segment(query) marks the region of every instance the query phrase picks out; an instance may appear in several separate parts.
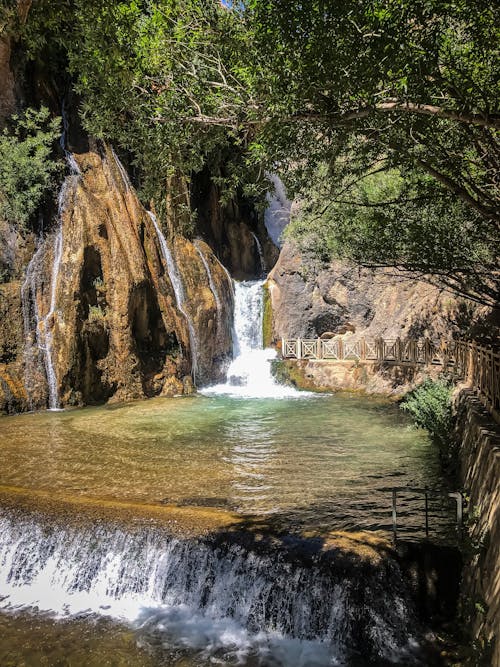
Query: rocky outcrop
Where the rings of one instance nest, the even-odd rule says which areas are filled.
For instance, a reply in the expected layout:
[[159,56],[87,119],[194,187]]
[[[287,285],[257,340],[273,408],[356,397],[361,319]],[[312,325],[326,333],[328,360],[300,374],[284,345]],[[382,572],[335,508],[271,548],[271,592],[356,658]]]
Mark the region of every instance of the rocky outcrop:
[[229,276],[209,246],[198,238],[194,243],[179,235],[174,240],[174,252],[182,279],[186,295],[186,310],[192,319],[196,336],[196,349],[191,353],[196,355],[196,380],[197,387],[222,381],[225,377],[225,371],[232,358],[233,291]]
[[214,250],[223,263],[237,280],[253,279],[268,272],[275,264],[278,258],[279,251],[269,236],[262,218],[251,204],[242,197],[233,199],[225,205],[220,204],[221,193],[210,174],[206,170],[194,177],[191,198],[191,204],[196,213],[196,230]]
[[408,339],[430,337],[449,337],[469,326],[478,315],[478,311],[465,301],[458,301],[450,295],[427,283],[410,278],[394,270],[374,270],[362,269],[341,261],[335,261],[328,265],[320,265],[303,256],[292,242],[287,241],[282,249],[279,260],[270,275],[269,285],[273,310],[273,334],[276,341],[283,336],[293,338],[313,338],[329,332],[336,334],[348,333],[369,338],[382,337]]
[[[193,244],[180,236],[169,240],[184,287],[196,338],[195,351],[185,314],[179,307],[162,250],[159,236],[150,216],[140,203],[122,167],[111,150],[94,145],[91,151],[75,156],[80,172],[67,178],[61,192],[59,221],[35,254],[28,268],[22,298],[28,336],[23,355],[29,407],[46,407],[48,398],[47,352],[49,347],[56,378],[59,401],[62,406],[121,401],[157,395],[171,395],[189,392],[192,388],[191,371],[197,350],[201,351],[198,363],[201,377],[206,381],[219,379],[220,367],[231,352],[231,287],[228,276],[207,245],[200,245],[203,259]],[[17,347],[14,361],[19,365],[20,351]],[[212,286],[218,290],[218,303],[212,291]],[[211,269],[209,278],[205,264]]]

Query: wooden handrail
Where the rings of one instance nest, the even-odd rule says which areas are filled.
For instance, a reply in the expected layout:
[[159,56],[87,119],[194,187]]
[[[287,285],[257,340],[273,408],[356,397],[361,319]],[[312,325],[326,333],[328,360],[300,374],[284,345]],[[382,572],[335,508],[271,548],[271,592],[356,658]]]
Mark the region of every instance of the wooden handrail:
[[353,339],[349,336],[336,336],[329,339],[282,339],[281,353],[284,359],[294,359],[317,360],[337,362],[348,361],[363,361],[393,364],[411,364],[423,367],[430,366],[440,367],[455,378],[464,380],[473,388],[496,419],[500,419],[500,352],[480,345],[474,342],[461,340],[451,341],[438,341],[427,339],[385,339],[381,337],[372,339],[361,338]]

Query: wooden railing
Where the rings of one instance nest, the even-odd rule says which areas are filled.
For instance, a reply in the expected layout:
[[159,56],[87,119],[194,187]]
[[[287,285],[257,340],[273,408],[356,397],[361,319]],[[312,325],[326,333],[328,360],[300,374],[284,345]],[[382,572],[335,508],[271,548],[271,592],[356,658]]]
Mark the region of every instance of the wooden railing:
[[354,340],[344,336],[337,336],[329,339],[282,339],[281,351],[283,359],[345,361],[362,361],[398,364],[410,364],[423,366],[438,366],[457,379],[463,379],[477,392],[485,404],[497,418],[500,411],[500,352],[466,341],[433,341],[429,339],[418,340],[386,339],[382,338],[372,339],[359,338]]

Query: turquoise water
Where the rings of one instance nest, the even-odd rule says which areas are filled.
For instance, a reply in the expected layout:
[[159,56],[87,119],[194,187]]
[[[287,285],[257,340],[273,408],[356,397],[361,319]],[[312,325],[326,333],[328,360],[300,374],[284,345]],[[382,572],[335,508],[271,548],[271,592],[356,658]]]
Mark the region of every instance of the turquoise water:
[[[157,399],[125,405],[23,415],[0,419],[1,485],[101,498],[224,508],[249,516],[267,517],[286,529],[390,528],[390,486],[440,486],[441,478],[437,451],[423,431],[416,430],[395,405],[354,395],[339,394],[280,399],[244,400],[236,398],[199,396],[175,399]],[[422,530],[422,498],[405,493],[401,497],[402,517],[410,533]]]

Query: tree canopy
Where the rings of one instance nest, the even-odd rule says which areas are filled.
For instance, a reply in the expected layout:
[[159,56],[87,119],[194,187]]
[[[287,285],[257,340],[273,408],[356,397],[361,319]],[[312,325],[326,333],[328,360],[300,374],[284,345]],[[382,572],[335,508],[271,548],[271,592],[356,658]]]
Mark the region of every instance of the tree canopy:
[[[24,35],[35,57],[53,43],[64,51],[75,87],[82,100],[81,112],[86,129],[94,135],[111,140],[131,152],[141,173],[145,196],[153,196],[170,169],[180,170],[186,176],[207,166],[231,188],[243,184],[252,193],[261,192],[265,171],[279,171],[292,194],[304,199],[306,215],[294,230],[305,243],[319,218],[330,252],[365,264],[390,265],[432,275],[446,285],[486,303],[498,302],[498,252],[500,232],[499,181],[499,22],[492,4],[484,0],[369,0],[326,2],[322,0],[244,0],[227,6],[215,0],[64,0],[60,3],[37,0]],[[227,169],[216,171],[224,154]]]

